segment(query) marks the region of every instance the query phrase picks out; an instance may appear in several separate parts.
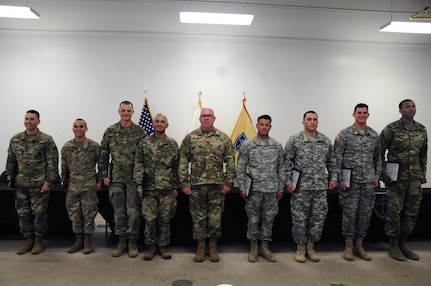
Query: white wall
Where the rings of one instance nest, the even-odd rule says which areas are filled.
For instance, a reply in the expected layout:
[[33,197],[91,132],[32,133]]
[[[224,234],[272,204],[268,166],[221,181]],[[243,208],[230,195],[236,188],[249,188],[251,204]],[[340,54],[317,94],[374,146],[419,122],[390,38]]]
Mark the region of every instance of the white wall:
[[398,103],[405,98],[412,98],[417,104],[416,120],[430,128],[431,116],[427,109],[430,105],[430,65],[431,47],[424,45],[404,45],[333,41],[261,39],[245,38],[184,36],[138,34],[23,32],[0,31],[0,87],[2,123],[0,127],[0,166],[5,167],[9,140],[15,133],[24,130],[23,121],[26,109],[37,109],[41,114],[40,129],[53,136],[59,148],[73,136],[71,129],[73,120],[78,117],[86,119],[89,125],[87,136],[99,142],[106,127],[118,121],[117,107],[122,100],[131,100],[135,106],[134,122],[138,121],[144,98],[143,91],[146,86],[149,91],[148,98],[153,115],[159,112],[165,113],[171,123],[167,133],[180,142],[196,108],[198,98],[197,93],[202,90],[203,105],[215,109],[217,127],[230,134],[241,109],[243,91],[247,91],[247,106],[254,122],[261,113],[273,116],[273,126],[270,135],[284,144],[290,135],[302,129],[301,120],[304,112],[311,109],[319,113],[319,130],[333,139],[339,130],[353,123],[353,106],[362,101],[370,106],[369,125],[379,132],[386,124],[399,118]]

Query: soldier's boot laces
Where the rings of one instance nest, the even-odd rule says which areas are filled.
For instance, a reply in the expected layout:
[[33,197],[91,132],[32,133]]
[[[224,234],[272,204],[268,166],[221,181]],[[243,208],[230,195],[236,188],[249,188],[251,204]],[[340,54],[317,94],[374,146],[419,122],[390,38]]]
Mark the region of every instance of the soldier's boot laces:
[[268,246],[268,241],[264,241],[266,240],[262,241],[261,245],[259,249],[259,255],[264,258],[271,262],[275,262],[276,260],[275,256],[272,253],[269,249]]
[[32,235],[28,237],[27,236],[25,244],[17,250],[17,254],[20,255],[27,253],[31,251],[34,245],[34,236]]
[[194,258],[195,262],[202,262],[205,260],[206,252],[206,241],[204,240],[198,240],[197,245],[197,251]]
[[167,247],[165,246],[163,246],[159,248],[159,252],[161,257],[164,259],[171,259],[172,257],[172,256]]
[[345,247],[343,255],[343,258],[348,261],[352,261],[354,260],[353,249],[353,238],[351,237],[346,237],[345,240]]
[[401,234],[399,240],[399,246],[401,251],[406,258],[413,260],[419,260],[419,256],[414,252],[407,247],[406,242],[408,234]]
[[83,238],[82,233],[76,233],[75,236],[75,241],[73,245],[72,246],[68,248],[68,253],[75,253],[79,251],[83,248]]
[[305,256],[305,244],[297,244],[297,249],[295,257],[295,260],[300,263],[304,263],[306,261]]
[[91,239],[92,235],[90,234],[85,234],[84,237],[84,244],[83,253],[85,254],[89,254],[93,252],[94,252],[94,248],[93,248]]
[[364,250],[363,245],[363,238],[359,238],[356,240],[355,247],[355,251],[359,258],[360,258],[367,261],[371,261],[372,259],[370,255]]
[[125,252],[126,248],[126,237],[124,236],[119,236],[119,241],[116,248],[112,251],[112,257],[118,257],[122,255]]
[[155,254],[156,254],[156,247],[153,243],[151,246],[150,244],[144,254],[143,259],[144,260],[148,261],[153,259]]
[[307,246],[307,255],[309,259],[313,262],[318,262],[320,261],[320,257],[315,253],[314,248],[314,242],[312,241],[308,241]]
[[256,240],[250,240],[250,251],[248,257],[249,262],[256,262],[258,258],[258,241]]
[[138,252],[137,241],[135,240],[129,240],[128,247],[128,254],[130,258],[136,258],[138,256]]
[[31,253],[35,255],[38,254],[42,253],[44,251],[43,238],[42,236],[36,235],[35,238],[34,245],[32,249]]
[[394,259],[399,261],[403,261],[405,260],[405,256],[404,255],[401,251],[399,247],[399,237],[397,236],[390,236],[389,239],[390,240],[389,244],[388,253],[390,257]]
[[211,237],[209,240],[209,260],[212,262],[218,262],[219,260],[219,255],[217,249],[217,238],[215,237]]

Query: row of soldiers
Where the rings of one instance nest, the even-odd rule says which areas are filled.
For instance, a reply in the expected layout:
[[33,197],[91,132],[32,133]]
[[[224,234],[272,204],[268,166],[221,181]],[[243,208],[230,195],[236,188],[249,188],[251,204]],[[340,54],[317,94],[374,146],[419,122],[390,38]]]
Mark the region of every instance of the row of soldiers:
[[[153,119],[154,134],[148,137],[144,130],[132,121],[133,105],[128,101],[121,102],[118,110],[120,121],[106,129],[100,144],[86,137],[87,123],[83,118],[76,119],[73,124],[74,139],[66,142],[61,150],[61,178],[66,192],[66,206],[76,238],[68,252],[73,253],[82,250],[87,254],[93,252],[91,237],[95,229],[94,220],[97,213],[97,198],[95,190],[100,190],[103,184],[109,187],[109,198],[114,210],[115,232],[120,239],[111,256],[118,257],[127,251],[131,258],[137,257],[141,214],[145,221],[144,240],[147,248],[142,259],[151,260],[158,252],[164,260],[172,258],[168,248],[170,241],[170,221],[175,214],[176,198],[180,190],[190,197],[190,211],[193,223],[193,238],[197,241],[196,262],[205,261],[207,254],[211,262],[218,262],[217,240],[221,235],[221,217],[224,205],[224,195],[230,191],[236,176],[248,218],[247,237],[250,241],[249,261],[254,262],[261,256],[270,261],[277,261],[267,244],[271,241],[273,221],[278,212],[278,200],[282,199],[285,187],[291,193],[292,235],[297,247],[295,258],[297,262],[306,262],[306,257],[315,262],[321,260],[314,250],[314,243],[319,241],[328,208],[326,190],[338,187],[340,204],[343,211],[342,231],[346,239],[344,258],[351,261],[356,253],[361,259],[371,260],[363,245],[375,200],[374,191],[382,178],[387,187],[388,207],[385,230],[390,239],[389,255],[396,260],[419,259],[418,255],[407,248],[406,239],[412,232],[417,217],[421,199],[421,184],[426,183],[427,135],[425,126],[413,120],[416,110],[414,102],[408,99],[399,104],[401,119],[386,126],[380,135],[366,124],[369,114],[367,104],[358,104],[353,111],[354,124],[339,132],[333,146],[328,137],[317,131],[318,115],[313,111],[305,112],[302,123],[304,130],[290,137],[284,148],[268,134],[273,122],[269,115],[261,115],[256,122],[257,136],[241,144],[236,171],[233,147],[229,136],[213,126],[216,118],[212,109],[203,107],[200,116],[201,126],[187,135],[179,148],[175,140],[166,135],[165,131],[169,124],[166,115],[158,114]],[[38,111],[28,110],[24,122],[26,130],[11,138],[6,168],[9,187],[15,189],[17,210],[21,232],[27,242],[17,250],[18,254],[44,252],[43,237],[47,231],[47,210],[49,189],[57,176],[58,152],[52,137],[38,130],[40,120]],[[391,165],[385,163],[386,156]],[[397,171],[392,170],[394,163]]]

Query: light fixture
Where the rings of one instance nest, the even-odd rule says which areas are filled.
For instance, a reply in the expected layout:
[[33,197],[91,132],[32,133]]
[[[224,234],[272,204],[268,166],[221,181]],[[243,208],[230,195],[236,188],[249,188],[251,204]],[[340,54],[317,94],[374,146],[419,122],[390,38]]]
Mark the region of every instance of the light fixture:
[[12,6],[0,5],[0,17],[15,18],[34,19],[38,19],[40,18],[39,14],[32,9],[32,8],[24,6]]
[[181,23],[206,24],[211,24],[234,25],[251,25],[255,15],[245,14],[218,13],[196,12],[180,12],[179,14]]
[[381,32],[389,32],[408,33],[429,34],[431,34],[431,22],[412,22],[394,21],[390,21],[390,22],[380,27],[379,30]]

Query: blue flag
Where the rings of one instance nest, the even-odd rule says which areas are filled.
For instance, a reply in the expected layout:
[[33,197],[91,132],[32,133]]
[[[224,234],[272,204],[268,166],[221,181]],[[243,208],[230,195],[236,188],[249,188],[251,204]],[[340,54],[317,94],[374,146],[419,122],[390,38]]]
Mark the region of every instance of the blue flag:
[[144,104],[142,108],[141,114],[139,122],[139,126],[143,128],[149,136],[150,135],[154,133],[154,132],[152,116],[150,110],[147,97],[145,100]]

